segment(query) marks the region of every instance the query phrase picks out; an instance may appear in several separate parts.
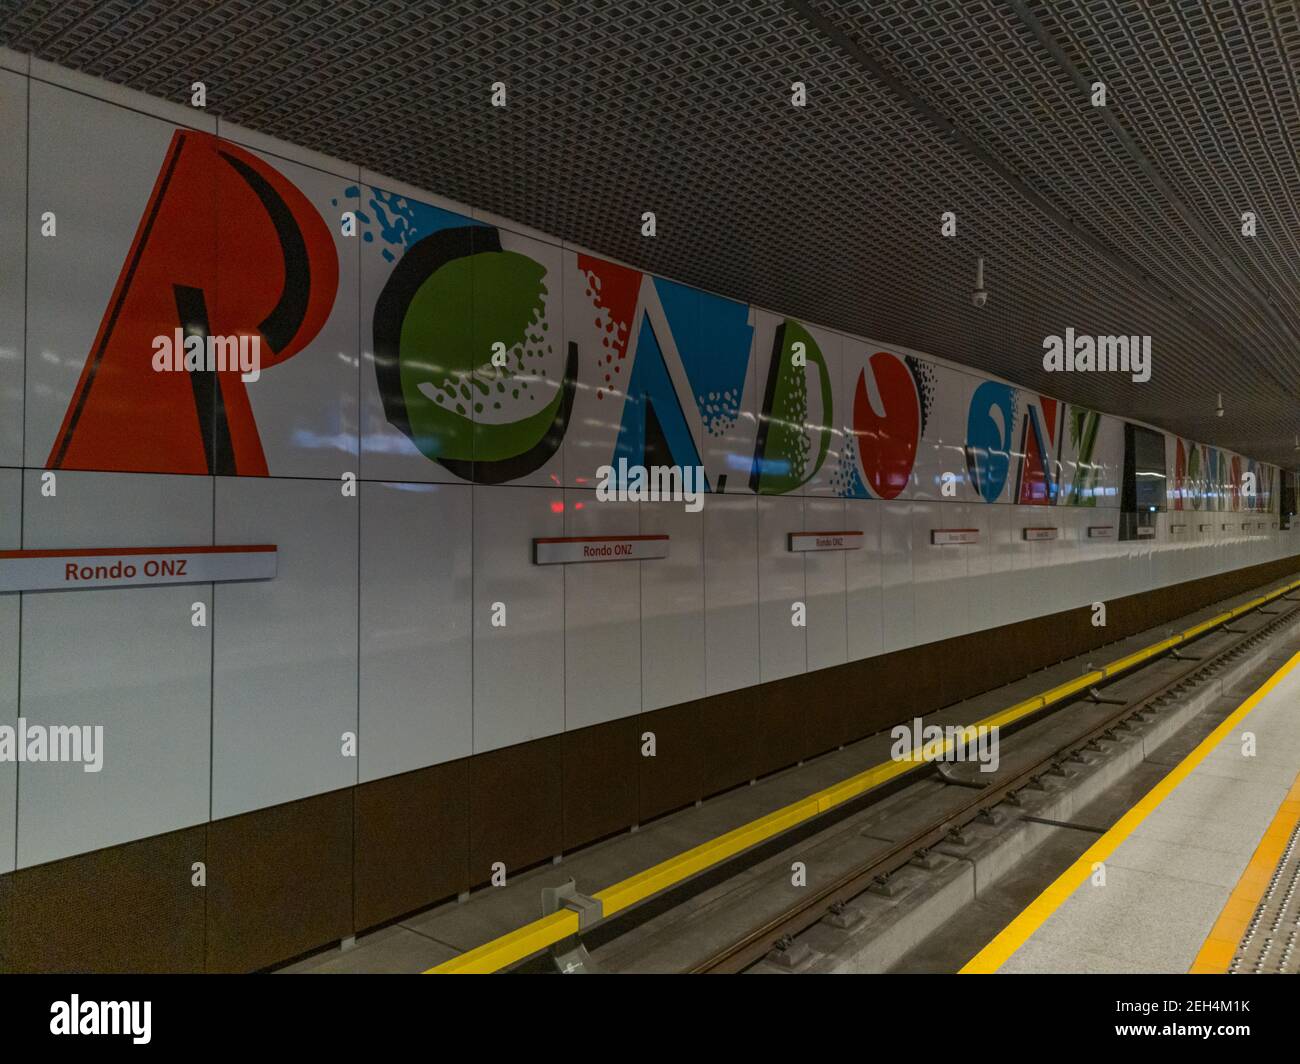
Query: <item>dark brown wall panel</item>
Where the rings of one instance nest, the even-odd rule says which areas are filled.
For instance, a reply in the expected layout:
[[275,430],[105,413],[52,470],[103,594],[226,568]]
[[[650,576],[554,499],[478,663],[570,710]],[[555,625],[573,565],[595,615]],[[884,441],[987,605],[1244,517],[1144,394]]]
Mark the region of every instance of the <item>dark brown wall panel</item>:
[[0,974],[12,972],[11,950],[12,900],[13,876],[9,874],[0,874]]
[[811,748],[809,741],[809,710],[799,697],[799,689],[804,681],[805,675],[786,678],[746,689],[752,700],[755,737],[754,776],[762,776],[783,768],[808,756]]
[[371,927],[469,889],[469,759],[463,759],[358,785],[355,796],[354,926],[359,930]]
[[205,826],[198,826],[20,870],[12,875],[10,950],[14,972],[90,972],[113,973],[199,972],[203,970],[205,889],[192,884],[193,863],[205,861]]
[[508,874],[562,852],[562,736],[556,735],[478,755],[470,759],[470,881],[475,885],[489,881],[493,862],[504,862]]
[[351,935],[353,928],[352,870],[354,799],[353,789],[346,789],[213,822],[208,829],[208,915],[207,970],[217,972],[254,971]]
[[703,757],[703,793],[707,796],[749,781],[757,776],[757,740],[755,735],[756,717],[752,689],[735,690],[700,701],[700,740]]
[[637,779],[641,760],[638,717],[634,716],[565,733],[563,740],[563,849],[567,851],[621,830],[638,821]]
[[641,822],[691,803],[703,796],[703,752],[700,735],[700,702],[696,701],[641,714],[638,718],[638,737],[648,731],[656,736],[656,757],[640,758],[638,764],[639,773],[638,818]]

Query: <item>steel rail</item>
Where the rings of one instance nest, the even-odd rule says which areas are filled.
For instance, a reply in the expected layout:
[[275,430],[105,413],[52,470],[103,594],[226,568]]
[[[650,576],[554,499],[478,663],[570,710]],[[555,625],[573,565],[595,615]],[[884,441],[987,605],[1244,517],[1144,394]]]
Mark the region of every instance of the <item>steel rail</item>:
[[[1300,617],[1300,604],[1295,604],[1249,632],[1242,634],[1206,659],[1188,659],[1186,668],[1123,704],[1101,722],[1072,737],[1008,780],[981,788],[970,800],[896,843],[858,867],[847,872],[689,969],[692,974],[725,974],[741,972],[820,921],[825,915],[862,894],[873,883],[882,882],[915,858],[1009,800],[1014,804],[1019,791],[1037,784],[1044,775],[1061,771],[1064,764],[1101,739],[1112,737],[1116,730],[1201,674],[1207,674],[1251,644]],[[1171,652],[1150,658],[1143,668],[1157,661],[1178,660]]]

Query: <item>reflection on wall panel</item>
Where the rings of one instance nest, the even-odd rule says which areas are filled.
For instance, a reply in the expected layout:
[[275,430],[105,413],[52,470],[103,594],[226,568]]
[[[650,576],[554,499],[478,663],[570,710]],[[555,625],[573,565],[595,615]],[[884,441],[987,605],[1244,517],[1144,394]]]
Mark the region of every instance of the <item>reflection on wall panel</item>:
[[357,781],[357,758],[343,755],[344,732],[357,732],[357,636],[358,500],[343,495],[338,481],[219,477],[216,482],[216,538],[223,543],[275,543],[280,551],[275,580],[217,586],[213,610],[213,817],[224,817],[350,785]]
[[[564,578],[565,731],[630,716],[641,711],[642,654],[640,625],[642,568],[649,568],[651,577],[663,560],[574,563],[561,566]],[[634,535],[639,533],[639,504],[635,502],[595,502],[592,492],[571,488],[564,492],[564,536]],[[670,556],[675,544],[669,543]]]
[[[0,595],[0,726],[16,727],[19,713],[19,595]],[[15,856],[15,808],[18,767],[16,761],[0,759],[0,874],[13,871]],[[20,511],[17,506],[0,505],[0,550],[20,549]],[[0,469],[0,499],[11,500],[20,499],[22,471],[14,469]]]
[[[854,550],[813,551],[805,554],[805,597],[808,613],[807,642],[807,667],[810,671],[844,663],[847,659],[847,641],[846,568],[848,556],[862,553],[863,548],[875,549],[872,543],[862,545]],[[846,531],[845,510],[851,503],[837,499],[810,499],[805,500],[803,530],[807,532],[824,531]]]
[[[469,271],[455,266],[456,250],[468,255],[471,249],[470,228],[477,224],[455,204],[363,170],[358,209],[371,222],[361,239],[361,474],[364,478],[412,481],[454,481],[460,479],[438,458],[472,458],[471,411],[439,413],[435,401],[452,374],[465,369],[460,343],[471,331],[472,278]],[[431,280],[443,265],[450,267],[447,284]],[[408,261],[406,252],[418,248]]]
[[468,756],[472,751],[472,643],[471,558],[472,496],[471,486],[372,482],[361,484],[360,575],[359,779],[364,782]]
[[[222,378],[221,394],[228,424],[214,423],[214,433],[228,432],[235,455],[219,472],[254,472],[259,447],[265,469],[278,476],[335,478],[358,467],[358,385],[359,239],[342,235],[340,220],[343,211],[356,208],[357,170],[347,179],[262,152],[250,152],[251,160],[232,155],[240,148],[223,139],[218,149],[241,179],[218,182],[217,298],[209,309],[214,333],[260,332],[261,375],[249,383],[232,374]],[[263,202],[268,186],[251,167],[255,160],[264,164],[271,188],[288,210],[272,217]],[[291,292],[304,302],[301,307],[283,302]],[[298,254],[281,253],[282,246],[301,250]],[[268,322],[263,313],[282,312]],[[249,407],[246,423],[237,416]]]
[[20,466],[23,462],[23,401],[26,235],[24,224],[27,192],[27,80],[8,71],[0,73],[0,142],[6,146],[0,161],[0,466]]
[[[58,236],[29,241],[27,271],[27,324],[26,427],[26,460],[29,465],[125,471],[206,472],[212,395],[197,396],[186,373],[152,372],[153,338],[181,326],[174,285],[201,291],[214,283],[216,246],[215,176],[203,153],[188,154],[188,148],[214,132],[215,122],[200,114],[208,133],[187,132],[166,122],[34,80],[30,82],[29,177],[36,195],[29,198],[28,211],[55,213]],[[86,158],[112,160],[111,172],[101,170],[88,180]],[[176,179],[162,195],[158,176],[173,163]]]
[[764,494],[843,494],[834,490],[843,454],[833,400],[842,374],[841,336],[763,311],[756,311],[753,356],[759,404],[755,464],[749,488]]
[[667,534],[670,538],[669,557],[641,567],[640,580],[642,665],[641,676],[643,711],[648,711],[695,700],[705,696],[704,512],[689,512],[682,504],[669,502],[645,502],[640,507],[641,534]]
[[904,501],[879,504],[880,546],[882,573],[882,608],[883,650],[887,652],[911,646],[915,643],[911,504]]
[[475,486],[473,526],[474,602],[474,753],[481,753],[564,731],[564,566],[533,564],[532,538],[564,535],[564,492],[557,488]]
[[880,544],[880,521],[882,506],[863,500],[849,499],[844,504],[845,529],[863,531],[862,549],[844,552],[846,587],[846,650],[849,661],[876,655],[883,651],[882,613],[882,558]]
[[803,529],[803,499],[796,497],[762,497],[757,500],[759,557],[758,574],[760,613],[759,662],[761,683],[804,672],[807,667],[807,611],[805,593],[804,554],[788,550],[789,532]]
[[[22,716],[32,725],[102,726],[102,769],[86,773],[82,763],[23,763],[19,768],[18,865],[30,865],[203,822],[208,818],[211,628],[191,625],[193,603],[211,610],[209,585],[24,594],[22,613]],[[145,545],[204,545],[212,543],[212,482],[209,478],[65,472],[58,475],[56,496],[42,495],[39,471],[25,474],[24,545],[26,549]]]
[[756,498],[749,496],[708,496],[704,506],[705,630],[707,694],[717,694],[759,682],[759,622],[758,535]]

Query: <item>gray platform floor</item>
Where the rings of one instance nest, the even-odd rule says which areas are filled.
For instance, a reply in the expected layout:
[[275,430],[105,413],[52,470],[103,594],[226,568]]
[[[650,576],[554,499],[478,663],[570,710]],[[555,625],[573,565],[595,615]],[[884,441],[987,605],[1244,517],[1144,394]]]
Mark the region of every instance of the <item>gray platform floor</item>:
[[[1106,861],[1103,885],[1087,878],[1000,968],[1000,972],[1187,973],[1273,818],[1300,771],[1300,669],[1291,671],[1138,826]],[[1152,775],[1159,778],[1191,751],[1174,742],[1163,751]],[[1243,755],[1243,732],[1255,734],[1255,756]],[[1272,661],[1275,668],[1295,649]]]

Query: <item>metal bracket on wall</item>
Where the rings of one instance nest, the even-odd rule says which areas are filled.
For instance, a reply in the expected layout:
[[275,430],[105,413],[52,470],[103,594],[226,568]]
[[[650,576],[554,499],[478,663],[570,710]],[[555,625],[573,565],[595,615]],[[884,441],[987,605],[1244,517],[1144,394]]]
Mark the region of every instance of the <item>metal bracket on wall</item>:
[[[578,914],[579,921],[579,933],[587,930],[603,918],[603,906],[601,902],[576,890],[575,880],[571,878],[559,886],[542,888],[542,912],[543,918],[562,909],[568,909]],[[549,950],[551,960],[560,974],[594,974],[600,971],[591,958],[579,934],[570,936],[553,945]]]

